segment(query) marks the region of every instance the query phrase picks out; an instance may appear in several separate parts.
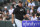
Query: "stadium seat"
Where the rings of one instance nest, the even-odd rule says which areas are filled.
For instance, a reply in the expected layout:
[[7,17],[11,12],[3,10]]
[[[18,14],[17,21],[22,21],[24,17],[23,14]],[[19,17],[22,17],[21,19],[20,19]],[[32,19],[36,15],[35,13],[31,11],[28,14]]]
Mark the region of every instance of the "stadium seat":
[[38,2],[35,1],[35,5],[38,6],[39,5]]

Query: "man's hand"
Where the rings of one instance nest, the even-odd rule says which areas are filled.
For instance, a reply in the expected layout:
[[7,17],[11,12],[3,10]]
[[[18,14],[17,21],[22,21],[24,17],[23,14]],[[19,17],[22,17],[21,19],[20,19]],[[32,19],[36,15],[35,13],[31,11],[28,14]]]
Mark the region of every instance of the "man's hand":
[[30,20],[31,20],[27,14],[24,16],[26,17]]

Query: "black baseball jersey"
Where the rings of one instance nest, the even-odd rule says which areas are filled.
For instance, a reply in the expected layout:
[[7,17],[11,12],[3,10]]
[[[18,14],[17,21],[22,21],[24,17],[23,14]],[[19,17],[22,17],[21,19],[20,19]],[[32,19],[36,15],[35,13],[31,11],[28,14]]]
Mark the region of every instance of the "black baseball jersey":
[[22,16],[26,15],[26,12],[24,8],[22,7],[20,7],[17,5],[18,6],[14,9],[13,14],[15,14],[16,19],[23,20],[25,18]]

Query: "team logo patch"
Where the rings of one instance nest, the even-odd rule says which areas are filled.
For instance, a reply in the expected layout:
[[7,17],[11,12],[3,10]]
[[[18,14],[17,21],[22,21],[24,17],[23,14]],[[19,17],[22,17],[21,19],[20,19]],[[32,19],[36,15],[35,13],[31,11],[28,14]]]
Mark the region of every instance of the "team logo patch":
[[23,11],[23,9],[20,9],[20,11]]

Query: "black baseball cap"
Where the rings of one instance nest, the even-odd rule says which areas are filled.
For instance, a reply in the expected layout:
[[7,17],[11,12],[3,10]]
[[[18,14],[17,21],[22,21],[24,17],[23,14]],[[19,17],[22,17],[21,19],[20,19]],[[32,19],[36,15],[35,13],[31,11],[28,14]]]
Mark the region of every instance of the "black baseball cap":
[[18,2],[22,4],[22,1],[20,1]]

